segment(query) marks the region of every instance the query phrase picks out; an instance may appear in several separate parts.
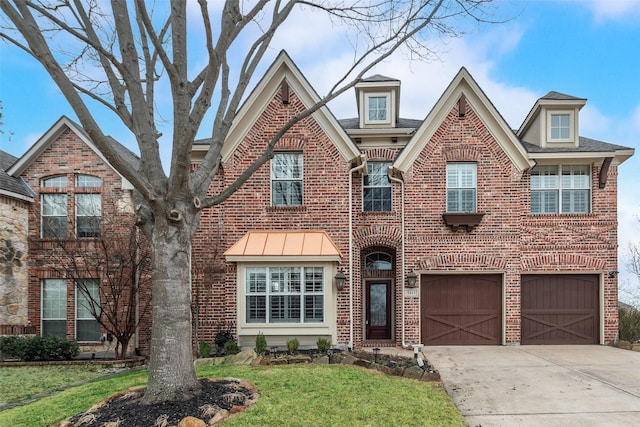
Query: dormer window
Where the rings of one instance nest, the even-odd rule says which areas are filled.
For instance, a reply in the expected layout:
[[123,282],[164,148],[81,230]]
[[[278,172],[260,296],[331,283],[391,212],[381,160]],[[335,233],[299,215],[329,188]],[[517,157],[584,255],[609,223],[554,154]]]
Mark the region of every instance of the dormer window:
[[389,98],[389,94],[375,93],[367,94],[365,98],[367,115],[365,122],[368,124],[385,124],[390,123]]
[[547,116],[548,140],[550,142],[573,142],[574,138],[574,134],[573,130],[574,126],[574,115],[572,111],[571,112],[549,111]]

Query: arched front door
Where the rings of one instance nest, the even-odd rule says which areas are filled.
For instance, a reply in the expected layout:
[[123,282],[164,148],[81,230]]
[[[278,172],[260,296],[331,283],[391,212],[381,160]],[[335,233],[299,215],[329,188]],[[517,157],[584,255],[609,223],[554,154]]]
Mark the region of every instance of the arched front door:
[[371,248],[363,257],[364,298],[365,304],[364,310],[365,322],[365,340],[392,340],[393,299],[392,280],[394,276],[394,251],[386,248]]

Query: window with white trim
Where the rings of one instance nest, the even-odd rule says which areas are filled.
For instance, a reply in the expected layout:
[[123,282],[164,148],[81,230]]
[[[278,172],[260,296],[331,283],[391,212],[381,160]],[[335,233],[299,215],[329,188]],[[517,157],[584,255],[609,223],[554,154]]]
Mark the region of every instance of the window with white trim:
[[552,113],[550,116],[550,138],[553,140],[566,140],[570,138],[570,114],[556,114]]
[[275,153],[271,163],[271,194],[272,206],[301,206],[303,201],[303,160],[302,153]]
[[[67,193],[45,193],[41,195],[41,234],[42,238],[62,239],[67,237],[68,210]],[[46,188],[64,188],[68,185],[66,176],[55,176],[41,180],[41,187]]]
[[367,165],[367,174],[363,179],[363,211],[380,211],[389,212],[392,208],[391,182],[388,176],[388,169],[392,162],[369,162]]
[[[102,213],[102,202],[100,194],[92,193],[76,193],[76,237],[100,237]],[[89,175],[76,175],[76,188],[99,188],[102,184],[101,178]]]
[[43,279],[41,285],[42,285],[41,304],[41,335],[55,337],[66,338],[66,314],[67,310],[66,280],[62,279]]
[[375,95],[370,95],[366,97],[367,101],[367,122],[389,122],[388,113],[388,95],[377,96]]
[[446,208],[448,213],[459,213],[476,212],[477,174],[477,167],[476,163],[466,162],[458,163],[447,163],[446,170],[446,181],[447,195]]
[[84,279],[81,283],[76,285],[76,340],[85,342],[94,341],[100,341],[101,336],[100,329],[100,325],[93,313],[100,314],[101,309],[99,283],[98,279]]
[[246,298],[246,323],[320,323],[324,321],[324,267],[247,267],[245,274]]
[[531,174],[531,213],[538,214],[575,213],[589,213],[591,209],[591,181],[589,165],[539,165],[532,169]]

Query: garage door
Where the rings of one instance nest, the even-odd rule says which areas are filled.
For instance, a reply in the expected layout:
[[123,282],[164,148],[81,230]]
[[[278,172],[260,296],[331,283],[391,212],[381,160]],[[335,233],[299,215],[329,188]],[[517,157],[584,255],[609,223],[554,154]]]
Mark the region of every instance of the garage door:
[[421,278],[421,303],[422,317],[421,327],[422,343],[432,345],[501,345],[502,317],[502,275],[454,275],[450,276],[424,275]]
[[522,335],[520,344],[597,344],[599,340],[599,280],[597,275],[523,275],[521,281],[522,294],[521,327]]

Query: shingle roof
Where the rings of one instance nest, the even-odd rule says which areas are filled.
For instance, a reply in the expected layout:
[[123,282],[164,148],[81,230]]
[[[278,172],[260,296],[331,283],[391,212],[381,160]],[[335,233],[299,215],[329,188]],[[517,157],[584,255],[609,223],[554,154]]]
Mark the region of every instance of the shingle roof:
[[[399,118],[396,123],[396,128],[418,128],[422,124],[423,120]],[[344,119],[338,120],[341,126],[345,129],[359,129],[359,118],[350,118],[348,119]]]
[[34,194],[30,190],[26,184],[22,179],[11,176],[6,173],[6,170],[15,163],[18,159],[10,154],[1,150],[0,151],[0,191],[5,192],[12,193],[29,198],[33,198]]
[[573,96],[554,91],[551,91],[547,93],[547,94],[540,98],[540,99],[553,100],[584,100],[584,98],[575,97]]
[[377,82],[396,81],[400,81],[397,79],[378,74],[376,74],[365,78],[363,78],[359,81],[366,82]]
[[579,147],[543,147],[523,141],[522,144],[529,153],[550,153],[573,152],[607,152],[621,150],[629,150],[632,148],[613,144],[584,137],[579,137]]

